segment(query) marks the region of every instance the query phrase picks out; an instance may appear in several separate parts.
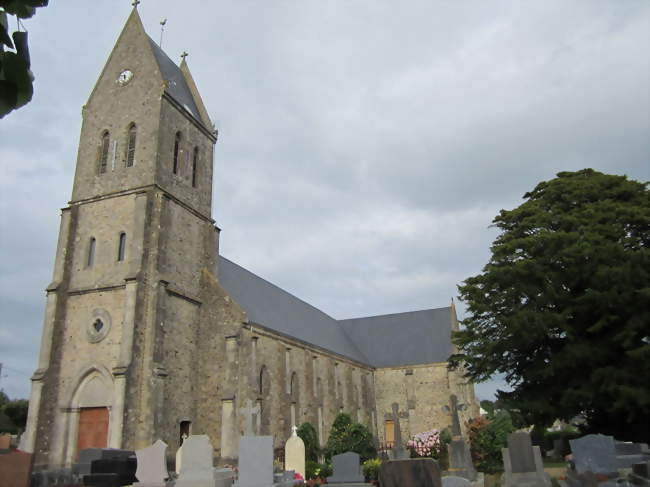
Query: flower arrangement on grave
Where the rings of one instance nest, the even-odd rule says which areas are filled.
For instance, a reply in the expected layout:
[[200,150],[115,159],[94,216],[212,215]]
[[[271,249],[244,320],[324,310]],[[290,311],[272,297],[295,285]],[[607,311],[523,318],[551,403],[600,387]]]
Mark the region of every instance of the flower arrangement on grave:
[[436,429],[416,434],[408,441],[406,446],[410,450],[412,458],[425,457],[439,459],[442,450],[444,446],[444,442],[440,431]]

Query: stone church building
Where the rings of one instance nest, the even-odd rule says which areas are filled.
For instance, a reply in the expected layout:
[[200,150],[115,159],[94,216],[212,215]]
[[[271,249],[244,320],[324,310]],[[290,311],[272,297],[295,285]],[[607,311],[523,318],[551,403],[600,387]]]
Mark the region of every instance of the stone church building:
[[344,411],[370,428],[381,443],[391,443],[393,436],[392,404],[397,402],[403,436],[450,425],[451,417],[444,409],[453,393],[468,406],[462,413],[462,420],[478,413],[473,387],[445,366],[452,349],[450,334],[457,326],[454,306],[339,321],[219,255],[219,229],[212,218],[213,150],[218,138],[184,58],[178,67],[145,32],[138,13],[134,8],[84,108],[71,202],[62,212],[53,278],[48,290],[38,368],[34,374],[24,448],[35,453],[35,465],[53,467],[73,464],[79,450],[89,447],[142,448],[162,438],[173,456],[184,434],[208,434],[221,462],[236,460],[240,434],[274,435],[276,447],[285,444],[292,424],[313,423],[323,445],[335,415]]

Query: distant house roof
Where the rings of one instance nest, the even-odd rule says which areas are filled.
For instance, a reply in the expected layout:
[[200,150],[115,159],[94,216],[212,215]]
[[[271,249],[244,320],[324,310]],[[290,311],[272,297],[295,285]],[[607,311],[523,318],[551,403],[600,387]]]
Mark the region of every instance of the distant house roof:
[[181,70],[155,42],[149,36],[149,40],[163,77],[167,82],[167,93],[190,113],[198,121],[202,123],[202,120],[194,99]]
[[249,321],[289,337],[294,338],[371,366],[384,367],[421,364],[446,361],[451,353],[451,307],[387,315],[337,321],[325,313],[225,258],[219,256],[219,281],[237,303],[246,311]]

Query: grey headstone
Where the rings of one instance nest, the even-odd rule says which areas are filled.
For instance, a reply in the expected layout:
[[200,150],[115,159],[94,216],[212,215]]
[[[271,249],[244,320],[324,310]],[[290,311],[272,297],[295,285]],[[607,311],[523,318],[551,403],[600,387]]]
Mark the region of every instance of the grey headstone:
[[616,475],[618,468],[614,440],[612,436],[598,435],[591,434],[575,440],[570,440],[570,444],[576,471],[579,474],[590,471],[596,474]]
[[442,487],[470,487],[470,481],[466,478],[455,476],[442,476]]
[[399,407],[398,403],[392,403],[392,414],[394,425],[394,445],[390,454],[391,459],[398,460],[405,459],[409,458],[409,454],[405,449],[402,441],[400,420],[399,417]]
[[534,472],[536,471],[531,438],[529,434],[524,432],[514,432],[516,433],[509,434],[507,440],[512,470],[512,473],[521,473]]
[[532,446],[533,467],[533,471],[514,472],[512,465],[512,455],[509,448],[503,448],[502,453],[504,468],[504,472],[502,484],[505,487],[551,487],[551,480],[549,475],[544,472],[540,448],[537,446]]
[[273,485],[274,480],[273,469],[273,436],[244,436],[240,438],[239,453],[239,480],[236,485],[239,487],[247,487],[268,486]]
[[473,464],[469,444],[462,439],[458,439],[452,440],[447,446],[449,458],[449,471],[452,476],[462,477],[473,481],[477,478],[477,474]]
[[333,475],[327,478],[328,484],[344,483],[363,482],[365,481],[360,464],[360,455],[354,452],[347,452],[342,454],[333,456],[332,459]]
[[164,486],[168,475],[166,464],[166,456],[167,444],[161,440],[157,440],[152,446],[142,449],[136,450],[137,464],[136,477],[139,483],[149,486]]

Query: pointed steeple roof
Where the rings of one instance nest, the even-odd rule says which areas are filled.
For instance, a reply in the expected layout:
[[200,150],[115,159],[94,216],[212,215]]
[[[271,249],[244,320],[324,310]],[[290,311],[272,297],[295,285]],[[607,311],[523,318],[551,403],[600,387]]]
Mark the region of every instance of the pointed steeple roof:
[[[165,91],[189,113],[198,121],[207,127],[206,128],[211,129],[211,124],[197,90],[190,74],[191,85],[187,82],[187,77],[182,68],[175,64],[162,49],[149,36],[149,41],[162,75],[166,82],[166,86]],[[186,67],[187,75],[189,71]]]
[[180,66],[182,74],[183,74],[191,93],[201,116],[203,122],[208,128],[212,127],[212,123],[209,116],[199,92],[196,86],[196,84],[192,76],[185,58],[184,56]]

